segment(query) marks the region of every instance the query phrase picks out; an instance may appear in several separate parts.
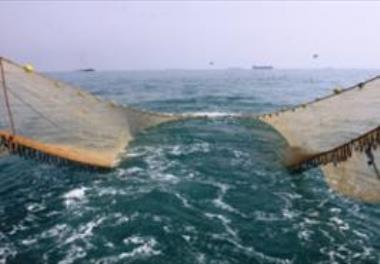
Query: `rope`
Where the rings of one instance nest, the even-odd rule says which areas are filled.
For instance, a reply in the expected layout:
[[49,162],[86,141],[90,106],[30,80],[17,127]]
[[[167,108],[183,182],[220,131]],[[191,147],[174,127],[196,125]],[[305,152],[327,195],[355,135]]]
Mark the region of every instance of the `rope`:
[[5,100],[6,108],[7,108],[8,116],[10,124],[12,134],[14,135],[15,133],[15,129],[13,117],[12,112],[10,106],[8,94],[5,78],[4,68],[2,60],[2,58],[0,58],[0,67],[2,83]]

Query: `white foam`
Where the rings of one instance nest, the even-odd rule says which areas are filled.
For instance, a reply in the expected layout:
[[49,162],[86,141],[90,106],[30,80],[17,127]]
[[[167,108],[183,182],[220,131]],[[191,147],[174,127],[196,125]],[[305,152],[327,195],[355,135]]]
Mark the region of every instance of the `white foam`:
[[245,153],[239,150],[233,150],[233,155],[234,153],[235,158],[240,159]]
[[236,113],[224,112],[190,112],[182,114],[185,116],[192,117],[201,117],[212,118],[229,117],[239,116],[240,115]]
[[132,167],[127,169],[126,168],[125,173],[127,173],[127,175],[131,174],[135,174],[140,172],[144,170],[143,169],[138,167]]
[[76,262],[77,262],[77,260],[85,258],[87,254],[85,250],[82,247],[73,245],[74,246],[71,246],[68,252],[64,258],[64,259],[58,262],[58,264],[70,264]]
[[26,207],[28,211],[33,212],[37,212],[42,210],[46,208],[41,204],[37,203],[31,203],[26,206],[28,207]]
[[64,194],[63,197],[65,200],[64,202],[66,206],[69,206],[81,201],[84,199],[87,188],[83,187],[79,187],[81,188],[76,188]]
[[202,263],[200,264],[206,263],[206,258],[204,253],[198,253],[196,257],[197,261],[197,263]]
[[219,214],[205,213],[205,216],[212,219],[215,218],[219,220],[221,220],[220,221],[224,227],[227,233],[231,235],[235,238],[239,237],[238,236],[235,230],[232,229],[229,224],[231,223],[231,220],[224,216]]
[[328,210],[332,213],[336,213],[337,214],[341,213],[342,210],[339,208],[331,208]]
[[314,233],[310,230],[300,230],[297,235],[297,236],[300,240],[309,241],[310,241],[310,236]]
[[341,219],[335,216],[336,217],[331,217],[329,220],[341,231],[349,230],[350,228],[349,224],[345,222]]
[[26,226],[24,221],[19,222],[21,223],[12,226],[12,230],[8,232],[10,233],[7,234],[12,235],[16,234],[19,231],[23,231],[27,229],[27,226]]
[[320,221],[313,219],[305,217],[304,220],[305,223],[311,225],[316,225],[320,224]]
[[130,179],[130,177],[129,176],[133,175],[137,175],[142,172],[144,172],[145,171],[141,168],[137,167],[132,167],[128,168],[118,168],[116,171],[116,175],[121,178],[125,178]]
[[106,218],[102,217],[94,221],[89,222],[84,225],[80,226],[78,231],[73,234],[65,240],[64,244],[69,244],[77,240],[82,240],[92,236],[94,228],[100,225],[105,219]]
[[175,195],[182,203],[184,207],[188,208],[192,208],[192,207],[187,200],[187,199],[178,193],[175,193]]
[[16,256],[17,252],[12,246],[8,245],[2,245],[0,248],[0,264],[6,264],[9,257],[13,257]]
[[151,237],[131,236],[131,237],[126,238],[123,240],[124,244],[129,245],[138,245],[132,251],[128,252],[124,252],[117,257],[120,259],[130,258],[143,257],[147,257],[161,254],[161,251],[155,249],[158,243],[157,242],[153,237]]
[[109,241],[105,243],[105,246],[109,248],[115,248],[115,246],[111,241],[110,243]]
[[183,152],[180,145],[175,145],[170,152],[171,155],[173,155],[177,156],[183,154]]
[[50,238],[54,238],[57,240],[61,240],[63,236],[67,233],[69,229],[68,225],[64,224],[58,224],[47,230],[41,233],[40,237],[43,239]]
[[318,228],[319,231],[328,239],[331,244],[335,242],[335,238],[330,234],[331,233],[327,231],[322,229],[323,228]]
[[243,214],[242,214],[236,209],[230,205],[226,203],[223,199],[225,195],[230,188],[230,186],[229,185],[217,182],[214,182],[211,184],[219,188],[221,190],[218,192],[218,196],[214,199],[213,200],[213,204],[217,207],[223,210],[238,214],[244,216]]
[[261,211],[256,211],[252,214],[254,214],[255,220],[259,221],[268,222],[281,221],[283,220],[281,216],[280,218],[279,215],[274,213],[272,213]]
[[293,211],[290,211],[290,210],[286,208],[282,210],[282,215],[283,215],[285,219],[292,219],[296,217],[297,215],[297,213]]
[[21,242],[23,245],[28,246],[35,244],[37,241],[38,240],[34,238],[32,239],[23,239]]
[[146,238],[139,236],[130,236],[132,237],[125,238],[123,241],[123,243],[127,245],[132,244],[141,244],[145,243],[146,239]]
[[167,146],[163,147],[172,155],[176,156],[193,154],[194,153],[208,153],[210,150],[210,144],[206,142],[202,142],[200,143],[196,143],[189,145],[181,145]]
[[118,195],[125,196],[130,194],[127,189],[111,187],[101,187],[96,189],[97,191],[97,195],[101,197],[104,196],[114,196]]
[[365,233],[360,232],[357,230],[353,230],[353,233],[357,235],[359,237],[364,239],[368,239],[369,238],[368,235],[364,234]]
[[172,182],[175,183],[173,182],[178,182],[178,178],[172,174],[168,173],[158,173],[160,174],[156,174],[157,178],[161,179],[160,180]]
[[167,147],[158,147],[152,149],[148,151],[144,159],[148,167],[144,170],[144,174],[148,175],[152,179],[158,181],[163,181],[176,184],[180,180],[176,176],[172,174],[167,172],[169,168],[173,167],[177,164],[176,161],[171,161],[165,158],[164,152],[166,151]]
[[223,196],[219,195],[218,197],[213,200],[213,204],[217,207],[224,210],[235,213],[238,213],[237,210],[223,201]]
[[139,157],[144,155],[144,153],[127,153],[125,156],[129,158]]
[[116,221],[116,224],[119,225],[126,223],[130,221],[130,218],[127,216],[123,216],[119,217]]
[[252,249],[251,251],[255,254],[254,255],[261,259],[261,261],[259,262],[265,263],[282,264],[290,264],[294,262],[294,260],[292,259],[283,259],[275,257],[269,256],[263,253]]

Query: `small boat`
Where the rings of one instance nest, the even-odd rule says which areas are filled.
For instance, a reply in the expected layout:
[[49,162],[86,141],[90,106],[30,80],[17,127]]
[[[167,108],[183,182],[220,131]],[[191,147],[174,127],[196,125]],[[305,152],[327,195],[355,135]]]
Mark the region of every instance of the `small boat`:
[[274,67],[270,65],[253,65],[252,68],[254,70],[272,70]]
[[86,69],[81,69],[78,71],[85,72],[93,72],[96,70],[92,68],[84,68]]

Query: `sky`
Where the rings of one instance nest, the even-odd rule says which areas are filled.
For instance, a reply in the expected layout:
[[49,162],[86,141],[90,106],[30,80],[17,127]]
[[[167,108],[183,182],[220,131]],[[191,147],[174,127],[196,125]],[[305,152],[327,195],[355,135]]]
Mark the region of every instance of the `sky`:
[[[313,68],[317,67],[352,68],[380,68],[380,2],[353,2],[269,1],[213,2],[190,1],[184,2],[174,1],[160,2],[154,1],[132,2],[88,2],[63,1],[59,2],[0,2],[0,55],[20,63],[32,63],[36,68],[47,71],[79,69],[89,67],[106,70],[176,69],[201,69],[239,67],[248,68],[254,65],[272,65],[278,68]],[[319,54],[318,59],[313,59],[313,54]]]

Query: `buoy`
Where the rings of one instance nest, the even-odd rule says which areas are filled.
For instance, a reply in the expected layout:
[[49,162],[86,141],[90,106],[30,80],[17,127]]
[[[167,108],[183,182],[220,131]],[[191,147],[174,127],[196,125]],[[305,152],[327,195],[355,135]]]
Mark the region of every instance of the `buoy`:
[[334,94],[340,94],[342,91],[342,89],[338,88],[336,88],[333,90]]
[[30,73],[34,72],[34,69],[33,65],[29,64],[27,64],[23,66],[23,69],[26,71],[24,72]]

